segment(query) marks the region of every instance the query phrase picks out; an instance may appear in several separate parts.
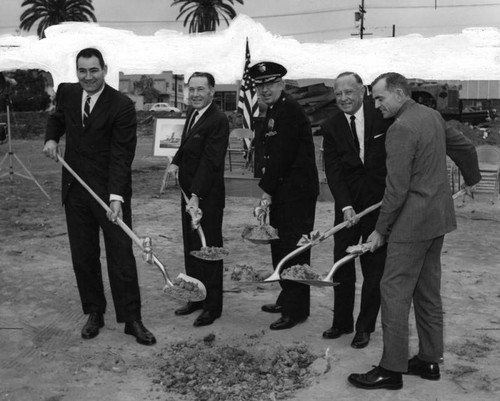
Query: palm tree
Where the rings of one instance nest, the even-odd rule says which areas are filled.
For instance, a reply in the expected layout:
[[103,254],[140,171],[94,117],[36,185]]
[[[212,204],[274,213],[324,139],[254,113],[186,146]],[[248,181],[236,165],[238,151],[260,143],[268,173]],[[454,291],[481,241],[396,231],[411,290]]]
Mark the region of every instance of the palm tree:
[[233,19],[236,15],[235,10],[230,6],[234,5],[234,1],[243,4],[243,0],[227,0],[230,4],[225,4],[225,0],[174,0],[172,6],[181,4],[179,15],[176,20],[185,15],[184,26],[185,26],[189,23],[189,33],[198,32],[215,31],[220,22],[219,16],[221,16],[229,26],[229,19]]
[[67,21],[89,21],[98,22],[93,12],[94,8],[92,4],[92,0],[24,0],[21,7],[30,7],[22,13],[20,20],[20,29],[29,31],[36,21],[40,20],[37,30],[39,38],[45,37],[44,31],[47,27]]

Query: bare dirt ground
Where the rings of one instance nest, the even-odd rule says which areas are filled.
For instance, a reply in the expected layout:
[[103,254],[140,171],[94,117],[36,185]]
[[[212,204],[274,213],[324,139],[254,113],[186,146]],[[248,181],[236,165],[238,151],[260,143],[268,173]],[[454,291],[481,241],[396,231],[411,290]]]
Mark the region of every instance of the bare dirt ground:
[[[459,229],[446,236],[443,254],[443,290],[446,352],[441,381],[431,382],[415,377],[405,377],[403,390],[396,391],[362,391],[354,388],[345,380],[350,372],[364,372],[378,363],[381,353],[381,328],[379,323],[368,347],[360,351],[350,348],[351,334],[336,340],[323,340],[320,334],[332,324],[332,288],[312,288],[311,316],[306,322],[286,331],[272,332],[268,327],[278,316],[260,312],[261,305],[276,300],[278,284],[243,284],[229,280],[230,273],[236,262],[251,264],[261,271],[271,272],[269,247],[245,243],[240,236],[244,224],[254,224],[252,211],[257,199],[228,197],[224,226],[225,247],[231,252],[225,260],[226,273],[223,316],[210,326],[198,328],[191,326],[196,315],[176,317],[173,311],[181,304],[162,293],[163,279],[154,266],[143,263],[140,252],[136,248],[143,303],[143,321],[156,336],[158,343],[152,347],[141,346],[123,332],[123,325],[116,323],[110,293],[105,326],[94,340],[81,340],[80,329],[84,323],[71,264],[63,210],[60,205],[60,166],[41,155],[42,139],[12,141],[15,152],[53,199],[48,200],[33,182],[15,175],[11,186],[8,176],[0,179],[0,401],[53,401],[224,400],[228,399],[269,400],[435,400],[500,400],[500,264],[498,258],[500,243],[499,198],[493,206],[486,195],[477,195],[474,200],[456,201]],[[278,348],[306,346],[316,359],[304,375],[306,385],[292,393],[286,381],[263,397],[254,388],[254,396],[243,398],[217,395],[218,381],[207,387],[206,397],[176,394],[169,388],[160,369],[180,354],[172,348],[187,341],[195,351],[194,343],[211,345],[215,353],[227,346],[259,353],[261,357],[275,354]],[[150,236],[153,240],[153,250],[174,277],[183,270],[179,194],[176,188],[170,186],[165,194],[158,196],[164,168],[164,160],[151,157],[151,137],[141,137],[134,167],[133,229],[140,236]],[[313,249],[313,266],[323,274],[331,268],[333,240],[328,240]],[[317,207],[317,229],[323,231],[332,225],[333,204],[321,201]],[[411,351],[415,352],[417,345],[414,323],[411,319]],[[24,173],[22,167],[14,162],[14,172]],[[3,163],[0,175],[8,171],[8,162]],[[1,155],[8,151],[6,143],[0,146]],[[186,353],[186,363],[196,356]],[[186,381],[186,388],[196,385],[193,381]]]

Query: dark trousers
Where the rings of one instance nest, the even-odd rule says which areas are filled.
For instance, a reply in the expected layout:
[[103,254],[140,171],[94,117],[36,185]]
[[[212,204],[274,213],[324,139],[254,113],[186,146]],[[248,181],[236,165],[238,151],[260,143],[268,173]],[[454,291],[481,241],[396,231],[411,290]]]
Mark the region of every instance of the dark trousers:
[[[383,246],[373,253],[368,252],[360,256],[360,260],[363,277],[361,292],[360,311],[356,323],[356,331],[368,332],[370,333],[374,331],[381,301],[380,292],[380,281],[383,275],[387,246]],[[355,264],[354,260],[341,266],[333,276],[333,281],[339,283],[334,289],[334,309],[333,326],[341,329],[352,330],[354,325],[353,313],[355,301],[355,291],[356,275]],[[345,228],[335,234],[334,257],[335,262],[347,255],[346,247],[358,244],[361,237],[364,243],[374,229],[378,215],[378,211],[374,211],[361,219],[358,224],[350,228]],[[337,211],[335,221],[336,225],[343,221],[343,214]]]
[[[279,239],[271,242],[271,252],[273,267],[275,268],[281,260],[288,254],[297,249],[297,243],[303,234],[308,234],[313,230],[314,226],[316,198],[284,203],[276,205],[272,204],[270,208],[270,225],[277,229]],[[283,307],[282,315],[297,319],[303,319],[309,316],[310,310],[310,286],[286,280],[280,282],[282,290],[276,302]],[[286,262],[284,268],[285,269],[298,264],[306,264],[310,265],[311,252],[308,250]]]
[[[199,259],[191,255],[190,252],[196,250],[200,250],[202,245],[197,231],[192,229],[191,224],[191,216],[185,212],[186,203],[182,200],[182,221],[184,252],[185,266],[186,274],[199,280],[204,284],[207,290],[207,296],[203,303],[203,309],[212,312],[217,315],[221,314],[223,306],[223,261],[208,261]],[[201,224],[208,247],[223,247],[222,231],[223,213],[222,208],[206,209],[203,213]]]
[[[107,304],[105,298],[100,259],[100,228],[103,233],[110,286],[118,322],[141,320],[141,302],[136,263],[132,247],[132,241],[120,227],[107,219],[105,210],[91,196],[81,185],[75,182],[69,192],[65,201],[65,210],[72,260],[84,314],[92,312],[105,313]],[[123,220],[131,228],[131,210],[130,197],[122,204]]]
[[442,362],[443,354],[443,310],[440,290],[441,286],[441,252],[444,239],[444,235],[430,240],[410,243],[401,243],[389,242],[388,247],[386,268],[381,282],[382,304],[383,352],[380,366],[393,371],[405,372],[408,366],[409,332],[409,316],[412,300],[414,307],[416,325],[419,341],[419,347],[418,358],[424,361],[434,363]]

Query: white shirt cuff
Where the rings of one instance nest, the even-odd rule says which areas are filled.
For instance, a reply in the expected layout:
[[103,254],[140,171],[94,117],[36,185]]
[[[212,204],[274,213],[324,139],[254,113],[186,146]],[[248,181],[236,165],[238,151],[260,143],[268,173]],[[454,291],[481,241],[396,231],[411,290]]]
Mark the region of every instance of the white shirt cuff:
[[118,200],[119,201],[123,203],[124,201],[123,197],[119,195],[111,194],[110,195],[110,201]]

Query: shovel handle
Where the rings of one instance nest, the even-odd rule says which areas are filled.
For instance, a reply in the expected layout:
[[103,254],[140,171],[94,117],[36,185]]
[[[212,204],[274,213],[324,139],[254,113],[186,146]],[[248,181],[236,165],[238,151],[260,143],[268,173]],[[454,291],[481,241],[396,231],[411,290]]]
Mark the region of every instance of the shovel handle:
[[455,200],[460,196],[463,195],[467,194],[465,193],[467,192],[463,189],[461,190],[459,190],[459,191],[452,195],[452,199]]
[[[314,241],[314,245],[325,240],[335,233],[339,231],[347,226],[348,222],[344,222],[337,225],[326,231],[318,238]],[[355,215],[354,218],[358,218],[358,219],[370,213],[378,208],[382,205],[382,201],[379,202],[367,208],[361,212]]]
[[[192,223],[193,228],[195,228],[197,231],[201,241],[202,247],[207,248],[206,239],[200,223],[196,228]],[[189,202],[189,199],[181,187],[181,191],[186,204]],[[191,216],[193,222],[195,219],[194,211],[190,210],[188,210],[188,212]]]
[[332,267],[329,273],[328,274],[322,281],[326,282],[330,282],[331,281],[333,276],[336,271],[340,267],[344,264],[354,259],[359,256],[361,255],[359,254],[348,254],[336,262]]
[[[104,209],[107,212],[111,212],[110,207],[88,186],[77,174],[65,161],[58,153],[58,160],[73,176],[90,194]],[[117,218],[116,222],[141,250],[144,251],[143,243],[137,235],[119,218]],[[153,260],[155,265],[159,268],[161,272],[164,277],[165,281],[168,285],[173,285],[171,281],[165,268],[153,253]]]

